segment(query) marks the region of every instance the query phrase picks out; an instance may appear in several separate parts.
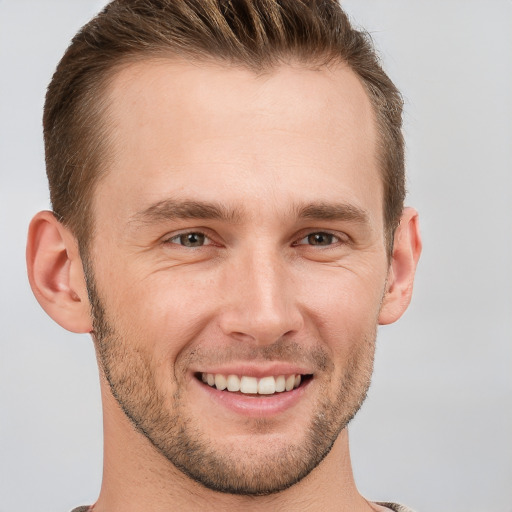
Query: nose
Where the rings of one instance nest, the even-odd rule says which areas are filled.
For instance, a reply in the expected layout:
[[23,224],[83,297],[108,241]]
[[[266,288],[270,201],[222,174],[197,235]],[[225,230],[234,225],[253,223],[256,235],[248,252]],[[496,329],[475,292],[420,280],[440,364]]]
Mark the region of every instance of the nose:
[[235,262],[231,262],[226,281],[227,288],[223,310],[220,315],[220,327],[225,334],[240,341],[247,341],[257,344],[270,344],[285,336],[290,335],[300,330],[304,322],[297,298],[297,279],[290,264],[275,254],[270,254],[265,251],[254,252]]

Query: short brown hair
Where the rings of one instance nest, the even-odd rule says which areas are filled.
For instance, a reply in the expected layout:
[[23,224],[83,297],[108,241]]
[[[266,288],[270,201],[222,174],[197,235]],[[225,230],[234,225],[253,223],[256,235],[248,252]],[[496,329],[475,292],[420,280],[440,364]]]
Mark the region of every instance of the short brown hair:
[[384,188],[384,216],[388,248],[392,249],[393,235],[402,211],[405,193],[404,146],[401,130],[403,105],[400,93],[382,69],[368,33],[354,29],[336,0],[114,0],[76,34],[60,62],[48,88],[43,118],[47,172],[53,209],[57,217],[74,232],[83,250],[89,240],[92,224],[91,197],[98,179],[108,168],[109,131],[105,116],[106,106],[103,93],[110,79],[122,64],[138,59],[172,55],[194,60],[215,60],[263,71],[289,58],[308,64],[323,65],[335,60],[346,63],[361,80],[373,106],[380,135],[378,153]]

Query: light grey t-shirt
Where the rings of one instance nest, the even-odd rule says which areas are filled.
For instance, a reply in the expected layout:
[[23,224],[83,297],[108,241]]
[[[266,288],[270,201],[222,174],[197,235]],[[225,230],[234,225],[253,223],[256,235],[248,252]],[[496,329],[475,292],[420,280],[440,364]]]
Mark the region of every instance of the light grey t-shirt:
[[376,502],[377,504],[387,508],[395,512],[414,512],[413,510],[403,505],[394,503],[384,502]]

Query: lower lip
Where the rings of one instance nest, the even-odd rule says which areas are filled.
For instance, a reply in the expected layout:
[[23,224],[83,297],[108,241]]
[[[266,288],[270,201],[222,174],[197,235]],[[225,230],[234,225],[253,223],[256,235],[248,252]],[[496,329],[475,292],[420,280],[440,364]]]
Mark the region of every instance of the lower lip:
[[203,383],[195,378],[195,380],[198,386],[213,400],[235,413],[249,417],[268,417],[276,415],[285,411],[293,407],[301,400],[310,384],[313,379],[308,379],[297,388],[293,390],[264,396],[247,395],[226,391],[222,391]]

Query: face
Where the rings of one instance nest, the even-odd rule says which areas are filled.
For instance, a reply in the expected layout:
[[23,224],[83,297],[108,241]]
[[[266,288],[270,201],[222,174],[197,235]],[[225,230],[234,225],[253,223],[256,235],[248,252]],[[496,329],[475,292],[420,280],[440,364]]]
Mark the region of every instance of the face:
[[311,70],[289,64],[258,76],[247,70],[210,65],[195,66],[180,62],[158,61],[133,64],[119,73],[110,88],[110,121],[114,135],[112,165],[95,192],[93,207],[95,230],[86,263],[98,356],[112,393],[132,423],[151,442],[157,453],[189,476],[209,488],[225,492],[257,495],[279,491],[299,481],[319,464],[362,403],[370,382],[376,329],[388,272],[383,223],[382,189],[375,151],[377,138],[370,102],[355,75],[343,66]]

